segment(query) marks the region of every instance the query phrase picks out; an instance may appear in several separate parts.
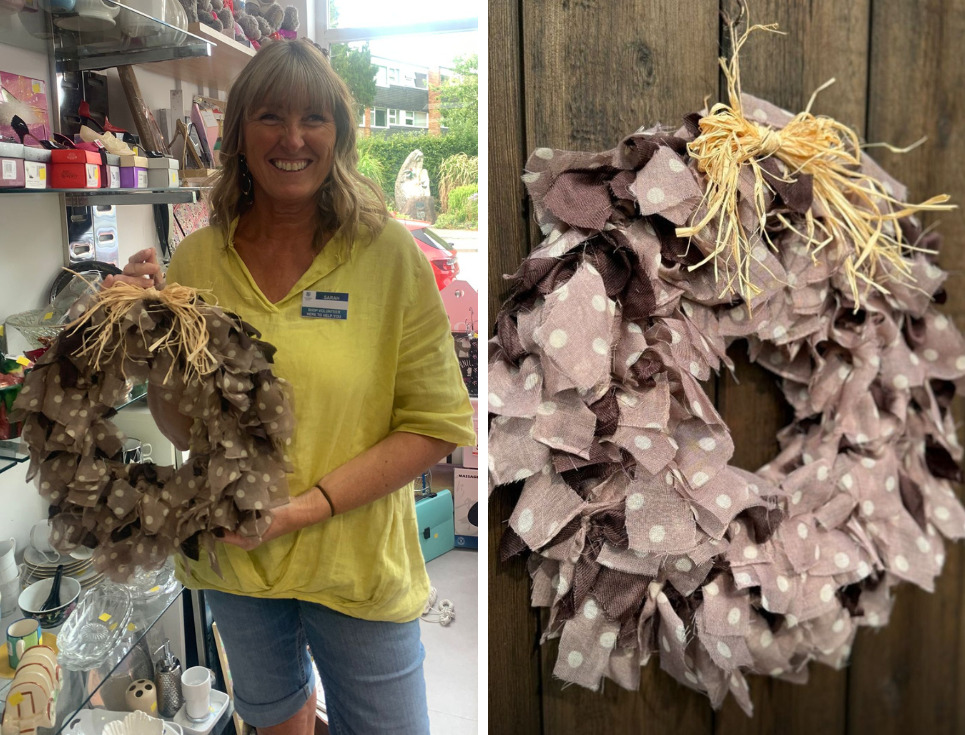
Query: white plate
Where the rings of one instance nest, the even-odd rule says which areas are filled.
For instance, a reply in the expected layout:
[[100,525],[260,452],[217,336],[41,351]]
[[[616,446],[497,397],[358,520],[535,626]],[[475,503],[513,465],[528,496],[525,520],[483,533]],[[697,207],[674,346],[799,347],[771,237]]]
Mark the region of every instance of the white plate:
[[210,698],[209,713],[204,720],[197,722],[190,720],[186,714],[186,706],[182,706],[172,719],[174,723],[180,726],[186,735],[207,735],[219,720],[227,708],[229,701],[228,695],[220,691],[212,689]]
[[[102,735],[105,725],[111,722],[123,720],[132,713],[99,709],[82,709],[65,723],[61,732],[67,735]],[[181,735],[177,726],[172,722],[164,720],[163,735]]]

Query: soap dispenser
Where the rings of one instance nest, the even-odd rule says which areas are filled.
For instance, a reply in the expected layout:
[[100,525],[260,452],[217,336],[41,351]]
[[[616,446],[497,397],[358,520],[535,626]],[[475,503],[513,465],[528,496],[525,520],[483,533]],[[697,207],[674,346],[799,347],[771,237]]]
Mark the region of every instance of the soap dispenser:
[[183,704],[181,685],[182,668],[178,660],[171,652],[169,639],[164,641],[163,645],[155,653],[160,656],[155,666],[155,682],[157,689],[157,697],[158,711],[161,716],[169,718],[174,717]]

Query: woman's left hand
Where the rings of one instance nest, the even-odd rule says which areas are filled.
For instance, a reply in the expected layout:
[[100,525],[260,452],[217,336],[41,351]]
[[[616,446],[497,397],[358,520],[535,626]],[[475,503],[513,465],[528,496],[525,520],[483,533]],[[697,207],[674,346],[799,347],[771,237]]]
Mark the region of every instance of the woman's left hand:
[[102,284],[102,289],[110,288],[114,283],[121,282],[143,288],[164,288],[164,277],[163,270],[157,258],[157,252],[153,246],[139,251],[130,257],[128,262],[124,267],[122,275],[107,275]]
[[221,540],[225,543],[234,545],[248,551],[281,536],[329,518],[328,505],[319,492],[312,489],[296,497],[291,498],[290,502],[271,511],[269,528],[261,538],[243,536],[235,532],[226,532]]

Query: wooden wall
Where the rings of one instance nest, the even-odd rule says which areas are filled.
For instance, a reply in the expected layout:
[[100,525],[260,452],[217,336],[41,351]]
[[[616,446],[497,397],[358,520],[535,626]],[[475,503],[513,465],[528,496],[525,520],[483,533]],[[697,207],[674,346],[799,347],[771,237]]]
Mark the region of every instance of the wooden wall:
[[[529,580],[522,563],[500,564],[495,551],[516,497],[506,488],[493,495],[489,508],[489,720],[491,733],[563,735],[580,732],[707,734],[965,733],[965,566],[962,545],[949,546],[945,569],[933,595],[901,586],[890,625],[883,632],[860,631],[849,668],[838,672],[812,664],[810,684],[799,686],[758,678],[750,679],[756,714],[749,720],[731,700],[714,713],[705,698],[677,684],[651,664],[643,673],[640,692],[625,692],[610,681],[599,695],[552,679],[557,646],[536,647],[542,620],[529,606]],[[731,0],[489,0],[490,325],[506,292],[502,279],[538,241],[538,233],[525,218],[524,191],[519,177],[530,151],[539,146],[579,150],[606,150],[642,124],[675,123],[722,93],[717,57],[724,34],[720,11],[734,12]],[[965,67],[960,60],[965,38],[965,0],[748,0],[753,23],[777,22],[787,35],[756,34],[740,57],[744,89],[794,111],[803,109],[814,89],[833,76],[838,82],[820,95],[814,109],[852,125],[868,140],[906,145],[927,134],[927,144],[904,156],[877,150],[874,157],[909,187],[912,200],[944,192],[965,206]],[[737,464],[754,470],[773,455],[783,410],[770,383],[745,363],[740,365],[741,386],[725,375],[714,386],[717,403],[734,434]],[[946,241],[940,263],[952,273],[945,310],[965,328],[965,218],[960,210],[936,217]]]

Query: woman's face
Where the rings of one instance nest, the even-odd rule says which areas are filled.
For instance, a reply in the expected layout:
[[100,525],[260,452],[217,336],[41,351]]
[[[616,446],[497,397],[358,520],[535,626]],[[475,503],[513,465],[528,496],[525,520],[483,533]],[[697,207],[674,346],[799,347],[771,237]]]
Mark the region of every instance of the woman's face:
[[266,106],[255,110],[244,126],[243,149],[255,188],[255,200],[266,196],[275,203],[305,203],[312,199],[331,173],[336,139],[336,124],[330,111],[306,108],[298,109],[281,109]]

